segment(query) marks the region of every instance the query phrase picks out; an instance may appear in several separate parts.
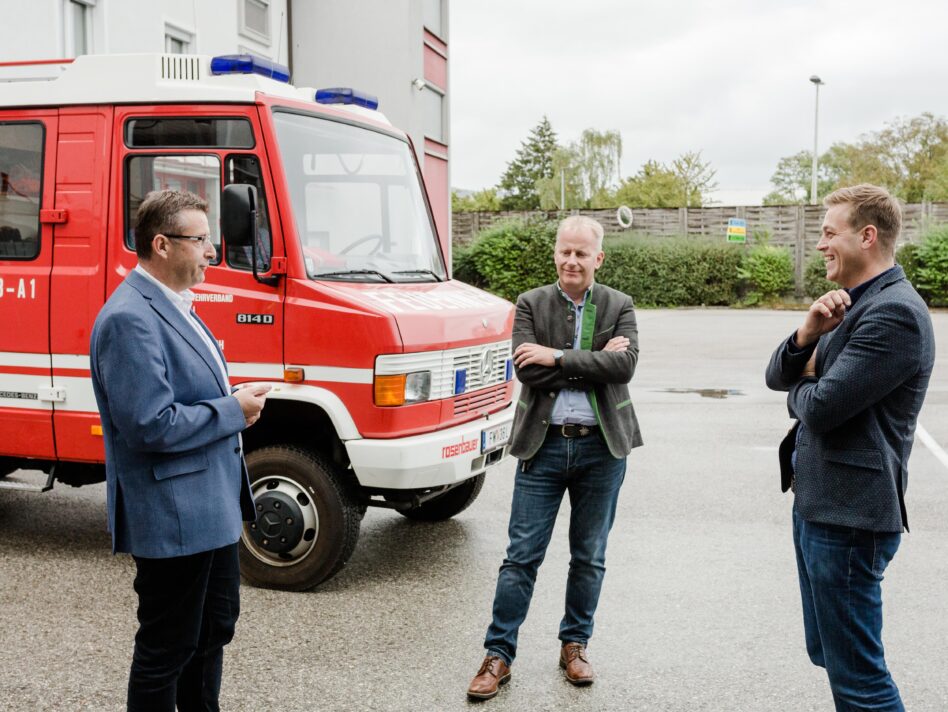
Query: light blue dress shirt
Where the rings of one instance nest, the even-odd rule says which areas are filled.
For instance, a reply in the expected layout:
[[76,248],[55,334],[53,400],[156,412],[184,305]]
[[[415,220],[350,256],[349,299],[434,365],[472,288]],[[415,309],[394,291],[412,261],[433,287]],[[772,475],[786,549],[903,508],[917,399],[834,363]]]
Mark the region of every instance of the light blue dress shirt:
[[[561,389],[558,394],[555,401],[550,423],[555,425],[568,424],[597,425],[596,417],[589,402],[586,392],[575,389]],[[557,288],[561,296],[568,302],[574,313],[574,338],[572,344],[573,349],[579,348],[582,330],[583,310],[592,288],[586,290],[581,304],[577,305],[565,294],[557,282]]]

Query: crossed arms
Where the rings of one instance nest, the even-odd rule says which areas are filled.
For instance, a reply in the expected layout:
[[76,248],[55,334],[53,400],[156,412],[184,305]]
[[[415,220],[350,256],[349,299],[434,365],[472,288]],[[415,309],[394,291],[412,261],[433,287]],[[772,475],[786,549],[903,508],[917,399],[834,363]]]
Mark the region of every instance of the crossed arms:
[[534,388],[556,390],[565,389],[590,390],[597,384],[614,383],[628,383],[633,376],[638,354],[637,326],[631,299],[627,296],[614,325],[610,327],[611,338],[597,351],[573,349],[565,350],[558,366],[553,359],[555,348],[537,343],[536,324],[531,305],[522,298],[518,300],[513,330],[514,363],[518,380]]

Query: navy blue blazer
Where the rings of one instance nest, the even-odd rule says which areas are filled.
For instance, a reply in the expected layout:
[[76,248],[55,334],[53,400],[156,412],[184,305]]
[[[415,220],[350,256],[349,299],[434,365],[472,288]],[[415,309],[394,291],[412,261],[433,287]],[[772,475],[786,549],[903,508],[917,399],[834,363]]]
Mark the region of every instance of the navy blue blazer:
[[[930,314],[924,302],[905,277],[904,270],[898,266],[869,286],[836,329],[818,339],[815,377],[800,378],[811,351],[792,354],[785,341],[774,351],[765,375],[769,388],[788,392],[787,404],[790,415],[807,425],[797,445],[794,509],[806,520],[883,532],[900,532],[909,525],[904,500],[908,477],[907,465],[913,444],[915,428],[934,364],[935,344]],[[784,459],[793,448],[787,440],[781,448]]]
[[246,424],[239,402],[233,396],[206,344],[174,305],[155,284],[133,270],[112,295],[96,318],[91,337],[91,368],[94,391],[102,421],[106,459],[108,521],[114,550],[149,559],[188,555],[232,544],[239,539],[243,519],[254,519],[253,503],[239,437]]

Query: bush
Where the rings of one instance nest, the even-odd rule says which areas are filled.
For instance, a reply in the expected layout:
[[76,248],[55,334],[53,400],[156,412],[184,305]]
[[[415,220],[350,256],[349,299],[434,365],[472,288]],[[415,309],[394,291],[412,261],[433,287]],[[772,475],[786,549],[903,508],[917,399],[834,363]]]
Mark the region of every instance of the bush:
[[817,251],[809,257],[804,266],[804,291],[807,297],[814,300],[828,292],[839,288],[837,284],[827,279],[825,261],[821,252]]
[[[737,271],[741,261],[742,248],[716,240],[673,238],[654,238],[638,235],[622,235],[605,237],[606,261],[596,277],[598,282],[629,294],[642,306],[673,306],[728,305],[737,299]],[[514,301],[520,293],[557,280],[553,257],[556,223],[544,221],[515,221],[494,226],[482,232],[470,246],[456,250],[454,254],[454,277]]]
[[526,290],[556,281],[556,272],[553,260],[553,253],[557,223],[544,220],[527,220],[500,223],[483,231],[469,247],[456,251],[454,262],[454,274],[456,278],[515,302],[518,296]]
[[617,238],[607,237],[605,247],[606,259],[597,277],[598,281],[632,296],[637,304],[643,306],[677,306],[728,305],[737,297],[737,271],[741,258],[742,248],[717,240],[694,238],[654,238],[642,236],[625,237]]
[[899,248],[896,253],[896,262],[903,267],[907,278],[925,299],[927,303],[930,299],[920,287],[920,279],[919,272],[921,265],[918,254],[920,245],[913,243],[906,243]]
[[745,303],[752,304],[763,302],[773,302],[790,293],[794,285],[793,261],[790,252],[785,248],[762,243],[751,247],[744,255],[738,270],[738,275],[744,282],[743,286],[746,291]]
[[919,265],[917,269],[917,283],[921,292],[927,295],[929,304],[936,306],[948,306],[948,225],[942,225],[928,230],[923,236],[922,241],[916,252]]

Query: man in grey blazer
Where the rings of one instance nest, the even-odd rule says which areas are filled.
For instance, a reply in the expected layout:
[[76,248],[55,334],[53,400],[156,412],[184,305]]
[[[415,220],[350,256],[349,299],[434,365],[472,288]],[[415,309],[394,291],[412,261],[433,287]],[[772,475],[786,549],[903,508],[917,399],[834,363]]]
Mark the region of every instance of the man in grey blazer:
[[518,300],[513,331],[514,363],[522,388],[513,426],[511,452],[518,460],[509,525],[509,546],[497,580],[492,619],[485,640],[486,657],[467,690],[471,698],[487,699],[497,695],[499,685],[507,682],[516,652],[519,628],[526,616],[538,571],[550,540],[563,495],[568,492],[571,506],[569,537],[571,555],[564,616],[560,625],[560,664],[571,684],[588,686],[594,679],[586,651],[605,571],[605,551],[630,450],[642,443],[628,388],[638,357],[637,326],[631,297],[594,282],[595,272],[604,262],[602,225],[588,217],[572,216],[559,224],[554,256],[559,282],[526,292]]
[[883,648],[881,583],[884,571],[899,547],[902,529],[909,529],[904,499],[907,482],[907,466],[917,420],[933,368],[935,347],[930,313],[893,258],[902,220],[898,202],[883,189],[866,184],[838,190],[825,198],[826,213],[818,246],[825,259],[827,278],[844,288],[826,293],[812,304],[800,327],[776,349],[766,371],[766,385],[775,390],[788,391],[788,410],[797,422],[780,447],[782,490],[794,489],[793,528],[807,650],[813,663],[826,669],[837,710],[903,711],[900,694],[886,666]]
[[222,670],[223,648],[232,638],[239,611],[239,571],[237,547],[243,520],[254,520],[255,514],[238,433],[259,419],[268,387],[230,389],[224,359],[215,339],[191,309],[192,287],[204,280],[204,273],[216,252],[209,235],[206,201],[191,193],[165,191],[150,193],[139,207],[135,241],[139,264],[116,289],[96,319],[91,338],[91,362],[93,386],[102,421],[106,459],[108,517],[114,551],[131,553],[135,562],[139,621],[128,685],[128,709],[167,712],[178,710],[217,710]]

